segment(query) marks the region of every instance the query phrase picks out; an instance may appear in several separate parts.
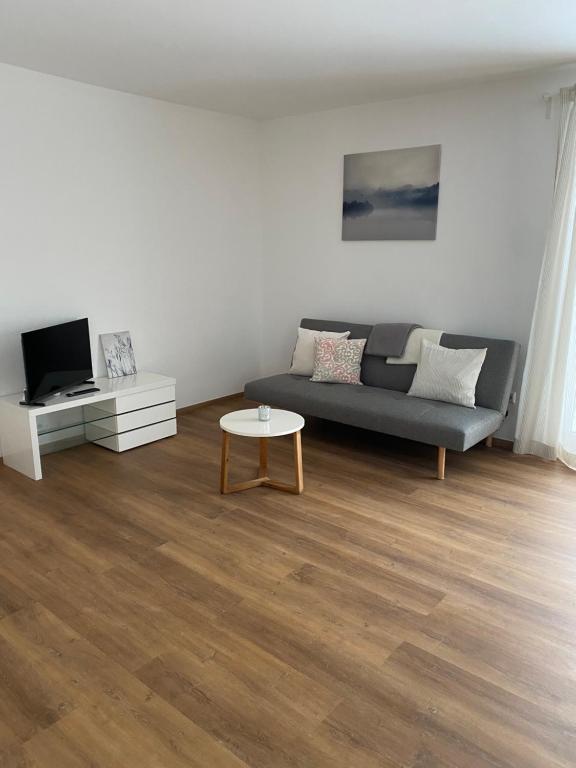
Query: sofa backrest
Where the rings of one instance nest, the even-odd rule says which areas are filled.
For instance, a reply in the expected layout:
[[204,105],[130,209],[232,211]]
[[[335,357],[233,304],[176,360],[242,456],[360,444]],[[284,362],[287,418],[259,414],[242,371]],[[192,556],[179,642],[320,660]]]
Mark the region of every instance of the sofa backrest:
[[[505,414],[507,409],[519,355],[520,345],[513,341],[444,333],[440,341],[441,345],[452,349],[469,348],[487,348],[487,353],[476,387],[476,404]],[[407,392],[411,385],[416,369],[416,365],[389,365],[383,357],[364,355],[362,365],[362,380],[365,385]],[[316,330],[334,331],[338,332],[350,330],[350,338],[367,338],[373,326],[369,324],[348,323],[339,321],[329,321],[305,318],[301,322],[301,327]]]

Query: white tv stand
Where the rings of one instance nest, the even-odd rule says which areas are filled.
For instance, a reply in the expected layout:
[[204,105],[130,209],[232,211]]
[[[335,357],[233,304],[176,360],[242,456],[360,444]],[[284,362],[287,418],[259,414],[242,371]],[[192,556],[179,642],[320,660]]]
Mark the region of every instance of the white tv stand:
[[176,434],[175,379],[151,373],[142,372],[131,376],[112,378],[94,378],[94,384],[78,385],[73,390],[97,386],[100,391],[68,398],[65,393],[47,399],[44,406],[21,406],[22,393],[0,397],[0,437],[4,464],[35,480],[42,479],[41,455],[88,442],[119,452]]

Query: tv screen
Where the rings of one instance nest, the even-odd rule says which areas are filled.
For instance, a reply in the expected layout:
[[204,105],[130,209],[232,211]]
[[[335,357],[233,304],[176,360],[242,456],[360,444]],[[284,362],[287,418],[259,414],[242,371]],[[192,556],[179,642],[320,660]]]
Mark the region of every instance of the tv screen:
[[25,401],[30,403],[43,397],[84,382],[93,376],[88,320],[82,319],[32,331],[21,333],[27,391]]

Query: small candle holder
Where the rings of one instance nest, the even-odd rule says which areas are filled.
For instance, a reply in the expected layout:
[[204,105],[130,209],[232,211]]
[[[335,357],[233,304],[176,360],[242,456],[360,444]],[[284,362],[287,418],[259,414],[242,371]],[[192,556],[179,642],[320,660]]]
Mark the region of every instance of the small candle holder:
[[271,407],[268,405],[260,405],[258,408],[258,417],[259,421],[265,422],[270,421],[271,411]]

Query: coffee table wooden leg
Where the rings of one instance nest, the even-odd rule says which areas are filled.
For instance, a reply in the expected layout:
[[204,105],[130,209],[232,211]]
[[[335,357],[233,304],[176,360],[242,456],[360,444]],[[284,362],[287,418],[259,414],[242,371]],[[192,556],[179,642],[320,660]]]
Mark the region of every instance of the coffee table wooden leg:
[[264,437],[259,439],[259,463],[258,478],[266,478],[268,475],[268,438]]
[[294,445],[295,482],[295,492],[299,494],[303,492],[303,464],[302,453],[301,432],[299,431],[294,433],[293,437]]
[[295,481],[294,485],[276,482],[269,479],[268,474],[268,438],[260,438],[259,447],[259,464],[258,475],[256,479],[230,485],[228,481],[228,474],[230,455],[230,434],[222,429],[222,448],[221,459],[220,490],[221,494],[228,494],[262,485],[290,493],[301,494],[303,490],[303,464],[302,455],[301,432],[297,432],[293,435],[294,469]]
[[223,430],[222,433],[222,444],[221,463],[220,486],[220,492],[225,495],[228,491],[228,471],[230,447],[230,434]]
[[301,431],[293,433],[294,476],[295,481],[294,484],[288,484],[272,480],[268,478],[262,478],[262,485],[281,491],[294,494],[301,494],[303,491],[303,461],[302,456]]

